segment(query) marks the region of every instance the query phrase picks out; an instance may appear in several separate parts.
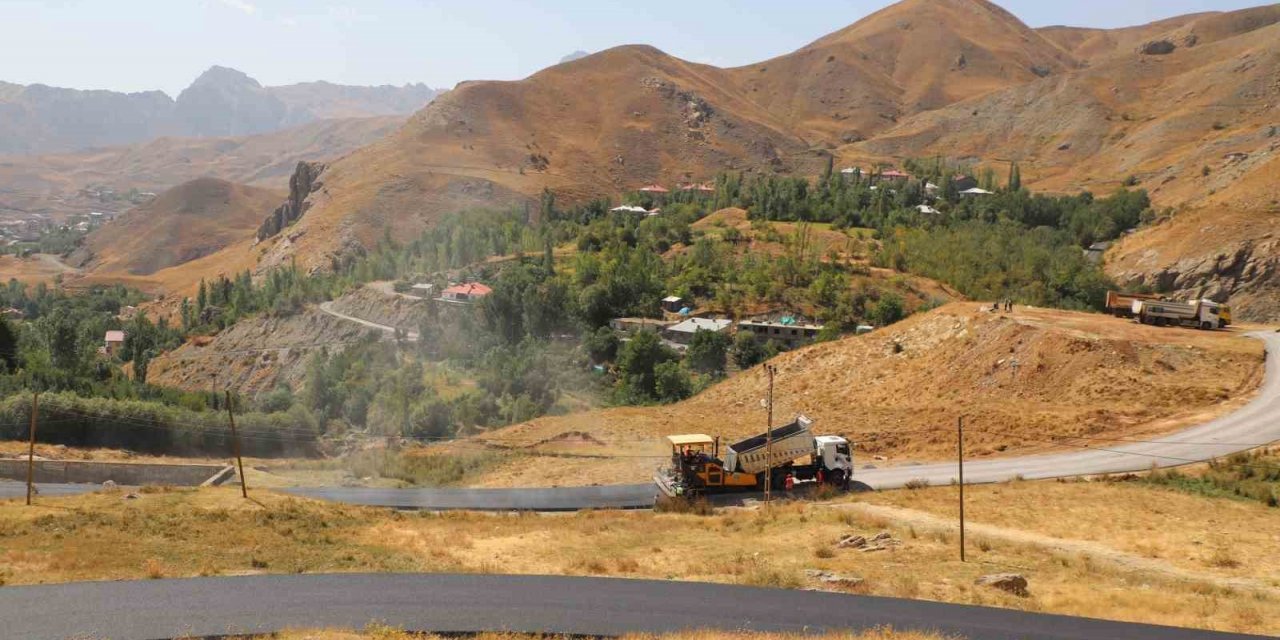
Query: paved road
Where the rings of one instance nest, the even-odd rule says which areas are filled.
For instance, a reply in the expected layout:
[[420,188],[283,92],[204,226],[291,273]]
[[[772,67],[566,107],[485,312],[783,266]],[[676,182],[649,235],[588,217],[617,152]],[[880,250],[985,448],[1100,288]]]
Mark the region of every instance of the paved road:
[[[1268,354],[1264,381],[1256,398],[1237,412],[1149,443],[1120,444],[1102,441],[1088,443],[1088,449],[1061,453],[973,461],[965,464],[966,484],[1000,482],[1017,478],[1034,479],[1142,471],[1154,465],[1165,467],[1212,459],[1263,444],[1280,441],[1280,333],[1252,334],[1265,341]],[[297,495],[364,505],[419,509],[537,510],[570,510],[586,508],[642,508],[651,506],[655,492],[651,484],[638,484],[573,488],[479,489],[429,489],[302,488],[289,490]],[[859,469],[854,478],[874,489],[898,488],[913,480],[923,480],[933,484],[948,484],[958,477],[955,463]],[[43,495],[67,495],[92,490],[95,486],[59,485],[39,485]],[[22,496],[25,490],[20,483],[0,482],[0,498]]]
[[[1157,442],[1125,444],[1116,442],[1072,440],[1071,445],[1087,446],[1088,450],[967,462],[964,469],[966,484],[999,482],[1017,478],[1034,479],[1142,471],[1155,466],[1166,467],[1204,461],[1280,440],[1280,333],[1251,333],[1266,342],[1267,354],[1266,370],[1263,384],[1254,400],[1240,410],[1209,422],[1174,434],[1153,438]],[[948,484],[958,477],[956,463],[857,470],[854,477],[876,489],[897,488],[914,479],[925,479],[931,484]]]
[[410,631],[460,633],[487,631],[594,636],[704,629],[803,632],[860,630],[887,625],[899,630],[931,630],[978,640],[1097,640],[1116,637],[1128,640],[1222,640],[1260,637],[1023,612],[1012,610],[890,598],[680,582],[572,577],[432,574],[314,574],[81,583],[0,588],[0,611],[5,637],[45,640],[73,637],[133,640],[274,632],[286,628],[362,628],[374,621]]

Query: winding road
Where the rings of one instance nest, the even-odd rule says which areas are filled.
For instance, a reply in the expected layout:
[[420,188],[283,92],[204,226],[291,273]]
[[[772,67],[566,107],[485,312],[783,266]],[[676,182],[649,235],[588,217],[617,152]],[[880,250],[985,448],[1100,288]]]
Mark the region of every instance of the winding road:
[[[1206,461],[1280,441],[1280,333],[1249,334],[1266,342],[1265,378],[1255,398],[1238,411],[1180,432],[1160,437],[1157,441],[1121,444],[1105,441],[1079,445],[1078,451],[972,461],[965,464],[965,484],[1002,482],[1017,478],[1036,479],[1145,471],[1153,466],[1168,467]],[[560,511],[593,508],[646,508],[652,506],[656,488],[650,483],[587,487],[492,489],[423,488],[391,489],[328,487],[286,489],[295,495],[355,504],[396,508],[441,510],[454,509]],[[854,479],[874,489],[897,489],[914,480],[936,485],[950,484],[959,477],[956,463],[932,464],[858,469]],[[44,495],[66,495],[94,490],[94,485],[39,485]],[[21,483],[0,481],[0,499],[23,496],[26,489]]]
[[439,574],[309,574],[76,583],[0,588],[0,613],[6,637],[34,640],[58,640],[71,637],[135,640],[182,637],[221,637],[235,634],[268,633],[287,628],[365,628],[371,621],[411,631],[457,634],[490,631],[596,637],[700,629],[794,632],[854,631],[890,626],[896,630],[934,631],[975,640],[1097,640],[1107,638],[1134,640],[1230,640],[1262,637],[915,600],[685,582],[576,577]]

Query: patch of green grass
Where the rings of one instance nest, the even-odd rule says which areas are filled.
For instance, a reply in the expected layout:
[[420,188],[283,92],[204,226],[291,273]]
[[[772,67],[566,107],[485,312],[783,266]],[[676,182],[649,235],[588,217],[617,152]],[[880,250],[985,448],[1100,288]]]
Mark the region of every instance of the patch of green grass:
[[1225,459],[1211,462],[1208,469],[1202,473],[1189,473],[1175,469],[1154,471],[1136,481],[1206,497],[1259,501],[1271,507],[1280,507],[1280,457],[1271,451],[1263,451],[1235,454]]

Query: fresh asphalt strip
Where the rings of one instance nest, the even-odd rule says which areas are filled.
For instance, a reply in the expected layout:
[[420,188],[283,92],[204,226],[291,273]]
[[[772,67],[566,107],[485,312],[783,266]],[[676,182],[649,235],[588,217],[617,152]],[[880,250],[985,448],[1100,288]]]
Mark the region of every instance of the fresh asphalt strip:
[[690,630],[759,631],[809,633],[855,631],[882,628],[939,632],[972,640],[1218,640],[1262,637],[904,599],[699,583],[601,578],[459,574],[298,574],[78,583],[0,587],[0,635],[28,640],[59,640],[72,637],[141,640],[271,633],[285,629],[362,628],[375,623],[414,632],[461,634],[488,631],[602,637],[633,633],[663,633]]

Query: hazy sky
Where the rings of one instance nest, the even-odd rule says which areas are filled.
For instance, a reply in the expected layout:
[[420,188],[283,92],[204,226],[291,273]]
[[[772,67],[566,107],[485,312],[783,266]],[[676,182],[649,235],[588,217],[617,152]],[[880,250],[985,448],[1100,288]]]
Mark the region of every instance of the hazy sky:
[[[748,64],[790,51],[890,4],[885,0],[351,0],[0,0],[0,80],[82,88],[99,88],[130,91],[160,89],[175,95],[202,71],[213,64],[238,68],[267,85],[322,79],[347,84],[423,83],[444,88],[466,79],[517,79],[553,63],[574,50],[596,51],[620,44],[649,43],[681,58],[725,66]],[[1032,26],[1059,24],[1108,27],[1125,26],[1190,12],[1234,9],[1266,3],[1259,0],[1003,0],[998,2]]]

